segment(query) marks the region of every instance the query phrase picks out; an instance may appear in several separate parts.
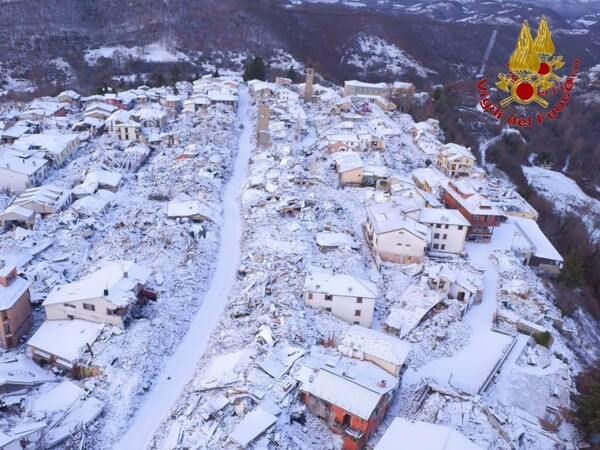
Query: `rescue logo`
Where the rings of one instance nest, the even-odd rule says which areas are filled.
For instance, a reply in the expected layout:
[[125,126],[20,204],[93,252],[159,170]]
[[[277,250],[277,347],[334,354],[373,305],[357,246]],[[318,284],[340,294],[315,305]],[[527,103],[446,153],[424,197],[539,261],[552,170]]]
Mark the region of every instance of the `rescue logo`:
[[577,74],[580,64],[576,58],[568,75],[563,79],[566,74],[561,75],[560,71],[565,65],[562,55],[556,55],[556,50],[546,18],[542,16],[534,40],[528,22],[524,21],[519,34],[516,46],[507,63],[508,73],[499,73],[495,85],[505,95],[497,105],[491,100],[486,77],[477,83],[480,100],[479,106],[487,113],[499,120],[506,114],[503,108],[513,103],[520,105],[532,105],[546,110],[533,115],[509,116],[506,121],[509,125],[525,127],[531,127],[534,123],[540,125],[547,119],[555,119],[565,107],[571,96],[573,81]]

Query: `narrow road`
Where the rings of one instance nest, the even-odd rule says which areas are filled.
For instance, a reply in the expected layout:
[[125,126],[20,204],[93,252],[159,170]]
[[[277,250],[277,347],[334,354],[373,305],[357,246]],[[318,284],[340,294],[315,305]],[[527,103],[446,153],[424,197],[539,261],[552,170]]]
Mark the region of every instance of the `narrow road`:
[[156,432],[167,417],[196,371],[198,362],[205,351],[210,336],[226,306],[228,297],[233,285],[240,257],[241,224],[242,220],[240,211],[239,196],[242,184],[246,176],[248,163],[251,152],[251,139],[253,127],[249,115],[249,96],[246,88],[241,86],[239,94],[239,105],[238,116],[244,127],[240,136],[238,153],[234,168],[234,172],[226,188],[223,203],[223,224],[220,234],[220,244],[216,269],[201,307],[197,312],[186,335],[173,356],[169,360],[131,422],[128,430],[113,448],[120,450],[145,449],[150,445]]

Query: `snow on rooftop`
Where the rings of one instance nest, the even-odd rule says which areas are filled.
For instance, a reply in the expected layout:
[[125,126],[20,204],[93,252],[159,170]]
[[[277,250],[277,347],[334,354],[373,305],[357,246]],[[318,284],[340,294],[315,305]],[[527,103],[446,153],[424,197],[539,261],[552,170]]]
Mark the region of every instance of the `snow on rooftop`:
[[[46,305],[82,301],[89,299],[103,298],[118,307],[125,307],[135,300],[137,292],[134,291],[138,285],[145,285],[152,271],[131,261],[105,261],[100,269],[75,282],[55,287],[50,293],[42,305]],[[105,296],[105,289],[109,291]]]
[[345,274],[335,273],[323,270],[309,270],[306,275],[303,292],[319,292],[331,295],[359,297],[371,298],[378,299],[378,293],[376,285],[372,282]]
[[482,449],[459,432],[448,426],[439,424],[435,424],[419,421],[410,421],[404,418],[396,417],[386,431],[376,446],[374,450],[396,450],[403,448],[414,450],[480,450]]
[[17,276],[7,286],[0,284],[0,311],[5,311],[13,307],[15,304],[22,296],[25,293],[32,283],[21,277]]
[[348,354],[352,355],[355,351],[367,355],[371,355],[399,366],[403,365],[410,351],[411,347],[410,343],[401,340],[378,331],[369,329],[358,325],[354,325],[340,336],[338,345],[340,350],[343,354]]
[[244,416],[242,420],[229,436],[234,441],[243,447],[245,447],[252,441],[277,421],[277,417],[270,413],[264,410],[261,406],[257,406],[256,408]]
[[354,248],[358,247],[356,241],[349,235],[345,233],[341,233],[324,231],[322,232],[316,233],[315,237],[317,244],[321,247],[333,247]]
[[408,287],[399,298],[396,305],[391,308],[389,314],[384,323],[390,328],[397,330],[400,338],[406,337],[421,321],[426,314],[434,307],[446,297],[442,292],[434,291],[423,285],[417,285],[413,284]]
[[100,334],[104,327],[104,324],[95,323],[77,319],[71,320],[59,320],[45,321],[33,336],[28,340],[28,345],[56,356],[65,361],[70,362],[75,362],[84,352],[87,348],[87,345],[92,345]]
[[302,384],[301,390],[343,409],[365,420],[369,419],[383,396],[394,389],[399,380],[369,361],[343,360],[334,367],[326,365],[322,367],[312,381]]
[[405,230],[419,238],[428,241],[431,233],[428,227],[418,222],[404,213],[400,207],[395,206],[390,202],[384,202],[367,207],[367,213],[376,234],[381,234],[399,230]]
[[0,152],[0,168],[30,176],[36,173],[48,163],[46,159],[33,153],[22,152],[12,148],[6,148]]
[[422,223],[431,224],[441,224],[456,225],[469,226],[470,224],[458,210],[439,208],[425,208],[420,211],[418,221]]
[[0,363],[0,386],[5,383],[28,385],[38,384],[55,381],[56,377],[50,372],[43,369],[30,359],[23,354],[17,356],[17,357],[6,362]]
[[534,254],[536,257],[554,261],[563,262],[563,258],[545,235],[538,225],[533,219],[512,216],[507,220],[514,222],[527,238],[533,245],[535,249]]
[[65,380],[49,391],[41,395],[34,401],[33,410],[37,413],[43,415],[60,411],[66,412],[77,400],[85,394],[85,390],[80,387],[71,381]]

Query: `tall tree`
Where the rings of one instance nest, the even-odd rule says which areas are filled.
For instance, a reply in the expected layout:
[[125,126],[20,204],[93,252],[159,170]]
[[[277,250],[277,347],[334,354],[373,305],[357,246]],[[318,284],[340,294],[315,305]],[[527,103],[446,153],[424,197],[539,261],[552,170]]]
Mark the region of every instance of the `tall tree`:
[[565,286],[573,288],[581,285],[583,281],[583,263],[581,253],[579,248],[575,248],[566,256],[563,267],[559,276],[558,280],[564,284]]
[[243,77],[244,81],[248,81],[254,79],[265,81],[266,77],[266,68],[263,59],[259,57],[254,57],[250,62],[246,64],[244,71]]
[[574,397],[575,404],[578,406],[575,415],[578,425],[587,439],[591,441],[592,445],[600,445],[600,361],[597,361],[594,365],[588,368],[579,374],[576,380],[576,384],[578,392]]
[[296,81],[297,73],[293,66],[290,66],[287,73],[287,78],[289,78],[294,84]]

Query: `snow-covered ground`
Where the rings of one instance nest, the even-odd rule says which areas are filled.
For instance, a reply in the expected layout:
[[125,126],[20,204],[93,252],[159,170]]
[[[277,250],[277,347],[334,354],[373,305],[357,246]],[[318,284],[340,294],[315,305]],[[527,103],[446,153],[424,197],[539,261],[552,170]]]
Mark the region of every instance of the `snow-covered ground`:
[[205,352],[208,339],[225,308],[235,277],[236,270],[240,255],[241,219],[239,208],[239,197],[241,184],[245,177],[250,150],[252,127],[248,110],[248,93],[245,89],[240,91],[238,113],[243,130],[240,137],[238,151],[233,174],[228,184],[223,201],[223,227],[220,233],[220,242],[216,268],[209,287],[185,337],[162,371],[137,413],[127,432],[113,448],[123,449],[144,448],[148,446],[162,421],[167,418],[173,405],[194,374],[198,360]]
[[378,66],[382,64],[385,66],[384,70],[388,71],[398,76],[406,73],[409,68],[414,70],[421,77],[426,77],[431,74],[436,72],[425,67],[397,46],[389,43],[379,37],[372,35],[360,34],[355,40],[357,48],[351,49],[352,53],[346,54],[342,59],[347,63],[354,66],[367,69],[373,66]]
[[115,60],[122,59],[136,59],[151,62],[167,62],[188,61],[189,57],[164,43],[155,43],[144,46],[132,47],[119,46],[105,47],[86,50],[84,57],[86,62],[90,65],[96,64],[98,59],[102,57]]
[[600,201],[593,198],[584,193],[574,180],[560,172],[538,167],[528,167],[524,166],[523,171],[528,181],[535,189],[539,193],[553,203],[555,210],[561,213],[569,211],[581,217],[595,240],[600,239]]

